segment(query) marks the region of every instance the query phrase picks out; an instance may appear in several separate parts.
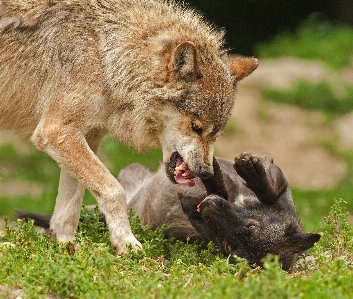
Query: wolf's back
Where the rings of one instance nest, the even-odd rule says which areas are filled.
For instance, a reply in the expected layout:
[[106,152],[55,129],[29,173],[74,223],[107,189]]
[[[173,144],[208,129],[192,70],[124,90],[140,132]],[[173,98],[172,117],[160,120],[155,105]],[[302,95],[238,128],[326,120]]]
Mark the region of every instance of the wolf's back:
[[[168,62],[175,47],[182,42],[191,41],[200,52],[200,59],[213,61],[215,57],[220,57],[222,50],[222,33],[218,32],[193,11],[171,1],[141,0],[74,0],[62,1],[56,0],[46,1],[19,0],[9,1],[0,1],[0,111],[4,105],[1,127],[8,122],[10,127],[18,127],[19,131],[26,131],[23,135],[29,135],[40,118],[40,111],[54,95],[53,90],[57,90],[59,86],[72,86],[80,80],[87,83],[86,88],[91,84],[89,80],[100,80],[104,88],[104,96],[114,99],[123,99],[122,107],[131,107],[129,100],[140,101],[142,95],[147,95],[152,89],[164,86],[169,78]],[[26,120],[16,114],[15,110],[10,109],[9,98],[12,102],[25,103],[19,110],[24,114],[33,117]],[[161,96],[156,91],[156,95],[148,95],[149,99]],[[98,87],[92,87],[91,93]]]

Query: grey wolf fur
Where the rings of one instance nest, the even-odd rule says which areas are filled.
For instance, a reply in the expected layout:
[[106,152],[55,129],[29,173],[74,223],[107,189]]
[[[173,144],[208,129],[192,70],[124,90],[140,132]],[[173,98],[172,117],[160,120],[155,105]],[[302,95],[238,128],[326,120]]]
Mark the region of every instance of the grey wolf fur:
[[57,199],[50,227],[59,241],[73,241],[78,222],[84,189],[88,188],[95,197],[106,219],[111,241],[117,251],[127,251],[126,245],[130,243],[135,250],[142,246],[132,234],[126,211],[125,193],[122,187],[95,154],[104,136],[109,133],[118,140],[138,151],[142,151],[155,147],[163,147],[163,160],[167,166],[168,177],[175,181],[173,174],[177,160],[186,169],[184,174],[190,182],[196,176],[207,178],[213,175],[212,162],[214,141],[224,129],[233,107],[237,82],[252,72],[257,67],[257,60],[250,58],[229,59],[222,47],[222,34],[204,21],[198,14],[171,1],[143,0],[1,0],[0,5],[0,128],[11,130],[25,137],[29,136],[36,147],[47,153],[60,164],[61,170]]
[[[197,179],[195,188],[172,184],[165,176],[163,166],[156,174],[139,164],[133,164],[123,169],[120,173],[118,179],[126,191],[128,206],[137,212],[143,222],[154,228],[167,224],[167,235],[181,239],[191,238],[196,239],[200,238],[209,241],[213,241],[221,253],[230,257],[231,262],[235,262],[234,255],[247,259],[250,265],[261,265],[264,257],[268,254],[275,254],[279,256],[284,270],[288,270],[295,258],[310,248],[320,239],[320,235],[316,233],[304,233],[295,208],[291,191],[287,181],[280,169],[274,164],[271,156],[267,154],[258,156],[245,153],[236,157],[234,165],[228,161],[217,158],[213,163],[215,176],[208,179]],[[50,215],[40,215],[23,212],[18,214],[19,218],[33,218],[37,224],[48,228]]]

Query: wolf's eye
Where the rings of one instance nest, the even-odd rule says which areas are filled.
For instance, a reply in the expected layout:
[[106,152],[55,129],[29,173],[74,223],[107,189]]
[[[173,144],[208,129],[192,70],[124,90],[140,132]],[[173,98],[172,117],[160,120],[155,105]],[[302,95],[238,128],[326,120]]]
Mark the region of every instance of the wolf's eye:
[[203,132],[203,128],[201,127],[201,123],[198,121],[194,121],[192,124],[192,130],[200,136],[201,136]]

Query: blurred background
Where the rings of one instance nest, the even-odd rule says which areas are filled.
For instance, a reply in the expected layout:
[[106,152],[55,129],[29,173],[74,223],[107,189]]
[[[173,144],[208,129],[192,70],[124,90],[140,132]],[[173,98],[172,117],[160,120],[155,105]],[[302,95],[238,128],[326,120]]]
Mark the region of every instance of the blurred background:
[[278,34],[286,30],[295,30],[299,24],[308,19],[313,18],[319,18],[323,21],[323,25],[329,26],[331,22],[344,24],[353,25],[353,1],[349,0],[268,0],[264,1],[260,0],[190,0],[186,2],[203,14],[206,18],[217,26],[226,29],[226,34],[227,46],[235,53],[239,53],[245,55],[252,55],[256,54],[256,45],[261,42],[269,41]]
[[[272,154],[275,162],[282,170],[291,185],[298,211],[306,230],[321,231],[323,216],[327,215],[335,198],[344,198],[348,211],[353,211],[353,19],[353,0],[195,0],[187,2],[217,27],[225,30],[226,45],[231,55],[256,56],[259,60],[259,67],[253,74],[239,83],[234,111],[224,134],[217,140],[215,155],[231,160],[243,151],[259,154],[266,152]],[[12,217],[14,210],[20,209],[51,214],[54,206],[59,176],[59,166],[45,154],[34,149],[30,143],[19,139],[7,132],[0,132],[0,218]],[[115,176],[122,167],[137,161],[155,171],[163,160],[159,149],[142,154],[138,154],[108,137],[102,144],[99,156]],[[95,199],[86,191],[84,204],[95,204]]]

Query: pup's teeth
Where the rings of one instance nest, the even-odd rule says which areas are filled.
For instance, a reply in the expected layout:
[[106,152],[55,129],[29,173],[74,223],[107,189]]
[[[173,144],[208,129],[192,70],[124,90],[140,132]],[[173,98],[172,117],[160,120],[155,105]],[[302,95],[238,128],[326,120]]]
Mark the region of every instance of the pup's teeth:
[[174,171],[174,176],[176,176],[177,172],[178,171]]
[[183,175],[181,176],[186,177],[186,174],[184,173],[181,174]]

